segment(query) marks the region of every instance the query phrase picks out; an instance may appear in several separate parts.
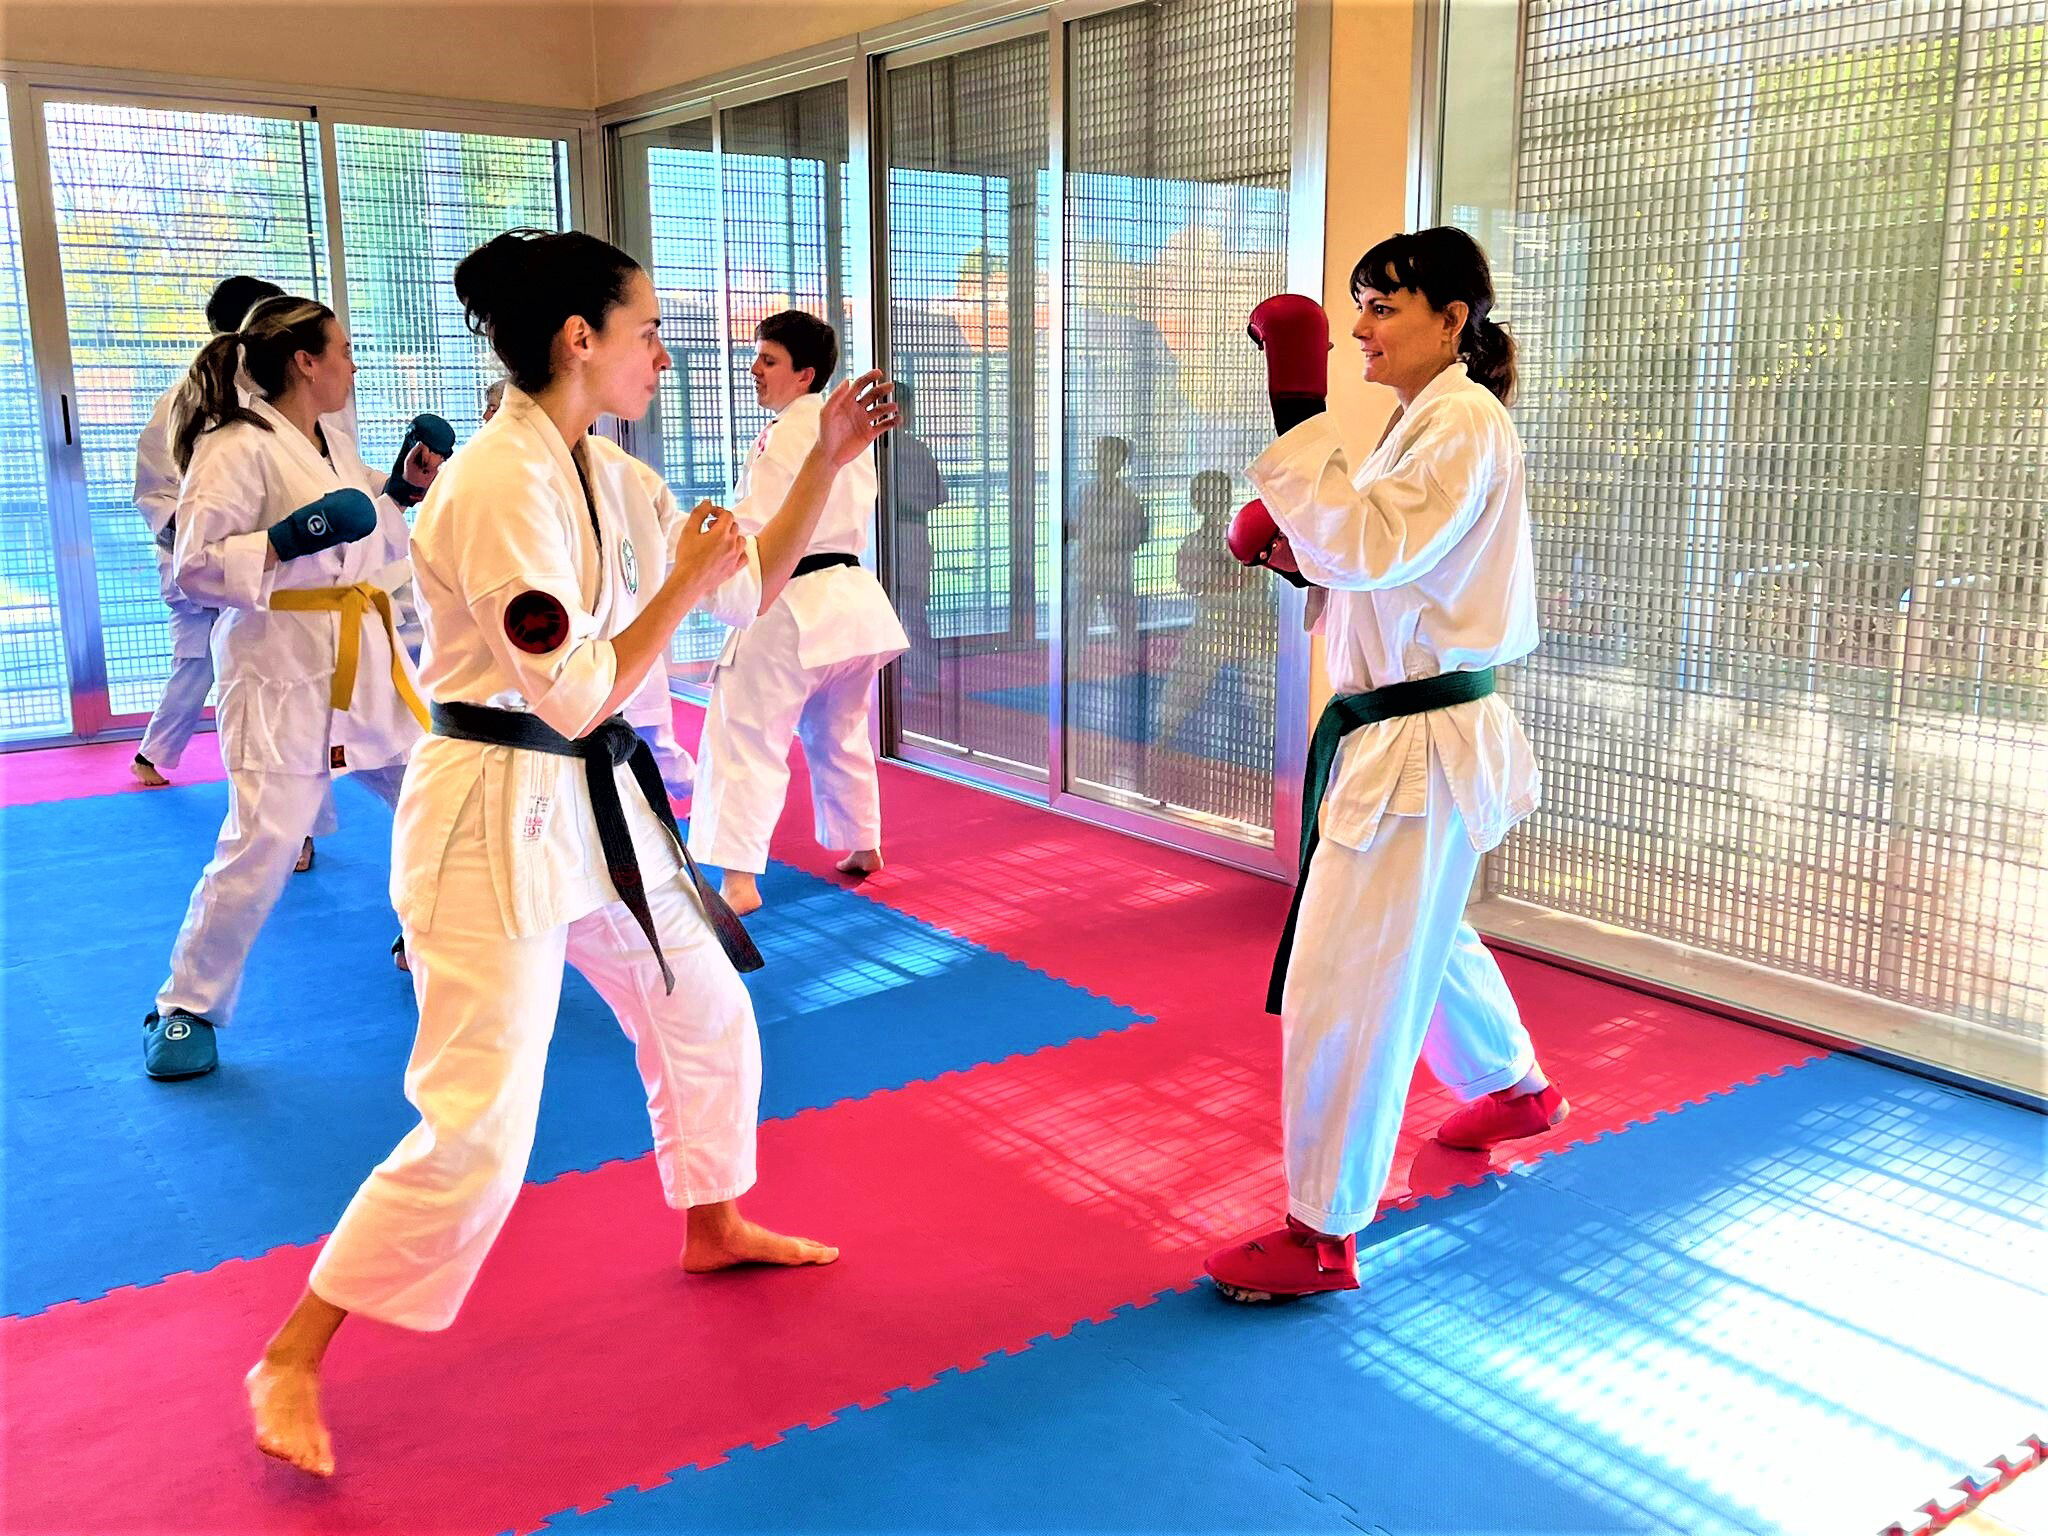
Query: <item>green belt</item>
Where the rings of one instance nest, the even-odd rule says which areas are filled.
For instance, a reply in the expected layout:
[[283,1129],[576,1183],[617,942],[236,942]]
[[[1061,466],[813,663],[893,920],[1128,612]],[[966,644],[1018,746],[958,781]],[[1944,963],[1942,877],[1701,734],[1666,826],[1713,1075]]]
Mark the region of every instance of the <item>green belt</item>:
[[1344,738],[1360,727],[1395,718],[1424,713],[1487,697],[1496,691],[1494,670],[1488,668],[1475,671],[1456,671],[1359,693],[1332,697],[1321,714],[1311,742],[1304,783],[1299,876],[1272,969],[1266,1004],[1268,1013],[1279,1014],[1310,862],[1319,841],[1320,811],[1336,756]]

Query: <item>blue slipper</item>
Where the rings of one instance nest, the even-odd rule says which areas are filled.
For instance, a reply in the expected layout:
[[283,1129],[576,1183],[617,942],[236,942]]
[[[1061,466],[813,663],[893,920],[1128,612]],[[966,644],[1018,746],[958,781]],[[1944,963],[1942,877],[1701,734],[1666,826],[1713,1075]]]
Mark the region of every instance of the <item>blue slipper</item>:
[[154,1010],[145,1018],[145,1071],[151,1078],[165,1080],[192,1078],[212,1072],[218,1063],[214,1025],[203,1018],[174,1008],[167,1016],[161,1018]]

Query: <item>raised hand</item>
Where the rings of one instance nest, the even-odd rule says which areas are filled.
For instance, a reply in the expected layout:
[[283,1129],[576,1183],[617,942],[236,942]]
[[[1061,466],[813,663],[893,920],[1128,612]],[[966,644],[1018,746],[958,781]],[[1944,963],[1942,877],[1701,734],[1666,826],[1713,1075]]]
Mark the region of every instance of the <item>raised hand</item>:
[[825,402],[820,422],[819,450],[835,470],[853,460],[901,419],[893,398],[893,383],[879,370],[872,370],[842,383]]
[[1263,301],[1251,312],[1246,330],[1265,355],[1269,393],[1286,396],[1326,397],[1328,356],[1332,346],[1328,317],[1322,307],[1312,299],[1296,294],[1280,294]]
[[674,547],[674,566],[678,575],[702,591],[710,591],[739,570],[745,564],[745,545],[733,513],[708,501],[700,501],[684,519]]
[[454,451],[454,428],[442,418],[431,413],[421,413],[410,422],[386,484],[386,495],[400,506],[409,507],[418,503],[431,485],[440,467]]

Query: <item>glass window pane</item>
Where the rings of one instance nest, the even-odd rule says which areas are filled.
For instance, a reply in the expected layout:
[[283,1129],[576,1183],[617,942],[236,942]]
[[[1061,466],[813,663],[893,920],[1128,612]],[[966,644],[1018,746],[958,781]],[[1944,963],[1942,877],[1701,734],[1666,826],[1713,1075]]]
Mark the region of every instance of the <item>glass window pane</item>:
[[44,434],[31,344],[22,261],[20,221],[7,102],[0,96],[0,382],[0,623],[4,623],[6,643],[0,650],[0,741],[64,734],[71,730],[70,693],[59,611],[53,540],[48,504]]
[[[1471,4],[1452,11],[1443,211],[1489,243],[1524,360],[1518,419],[1526,444],[1548,641],[1511,685],[1547,778],[1544,808],[1488,865],[1491,891],[2040,1040],[2048,1025],[2048,522],[2048,272],[2039,258],[2048,205],[2048,23],[2035,3],[1960,8],[1934,0],[1797,9],[1756,1],[1709,8],[1681,34],[1644,28],[1615,8],[1551,1],[1514,9]],[[1520,53],[1523,77],[1514,121],[1494,111]]]
[[57,102],[46,109],[46,129],[88,497],[110,707],[115,716],[147,713],[154,705],[170,666],[167,613],[161,601],[151,535],[131,503],[135,443],[157,397],[183,373],[208,336],[203,306],[217,280],[237,272],[268,279],[291,292],[327,300],[330,292],[317,126],[311,122],[222,112],[171,111],[90,102]]
[[1285,287],[1292,80],[1292,7],[1288,0],[1156,0],[1071,25],[1066,250],[1066,714],[1069,787],[1078,793],[1271,843],[1278,607],[1270,577],[1236,566],[1222,546],[1230,514],[1252,492],[1238,475],[1272,436],[1262,366],[1244,337],[1244,318],[1259,300]]
[[[726,502],[733,482],[725,393],[727,363],[721,341],[719,274],[719,183],[712,122],[709,117],[657,129],[632,131],[619,137],[620,201],[625,246],[648,268],[661,305],[663,342],[674,362],[636,439],[636,449],[660,471],[680,503]],[[691,681],[705,681],[729,631],[705,615],[693,613],[676,632],[669,653],[672,675]]]
[[1048,49],[1043,36],[1030,36],[891,71],[886,79],[888,366],[907,404],[906,421],[888,446],[885,489],[892,536],[887,578],[912,649],[897,670],[900,730],[906,742],[981,760],[1021,775],[1044,777],[1048,752],[1047,695],[1050,552],[1055,530],[1046,481],[1048,362],[1044,340],[1050,261],[1048,157]]
[[732,348],[734,461],[739,464],[771,417],[755,400],[749,370],[753,357],[753,327],[762,319],[783,309],[798,308],[827,320],[845,343],[850,335],[848,296],[851,253],[845,237],[851,192],[847,169],[848,126],[846,85],[835,82],[730,109],[723,113],[721,177],[728,315]]
[[389,469],[410,418],[429,411],[446,418],[465,441],[481,423],[484,388],[503,372],[486,343],[469,332],[451,282],[455,265],[474,248],[510,228],[569,229],[568,145],[558,140],[345,124],[335,126],[350,331],[360,372],[356,384],[359,448],[375,474]]

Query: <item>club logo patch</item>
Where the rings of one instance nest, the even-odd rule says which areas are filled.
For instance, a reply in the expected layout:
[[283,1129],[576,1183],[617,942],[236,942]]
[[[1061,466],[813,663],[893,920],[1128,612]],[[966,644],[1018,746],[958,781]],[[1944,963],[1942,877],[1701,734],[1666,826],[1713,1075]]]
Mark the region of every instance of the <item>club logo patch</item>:
[[542,655],[559,648],[569,635],[569,619],[564,605],[552,595],[543,591],[529,590],[514,598],[506,609],[504,622],[507,635],[514,647],[525,654]]
[[628,592],[637,595],[639,583],[636,551],[630,539],[622,539],[621,544],[621,556],[623,579]]
[[336,744],[330,748],[330,769],[335,770],[344,770],[347,766],[345,752],[345,747]]

